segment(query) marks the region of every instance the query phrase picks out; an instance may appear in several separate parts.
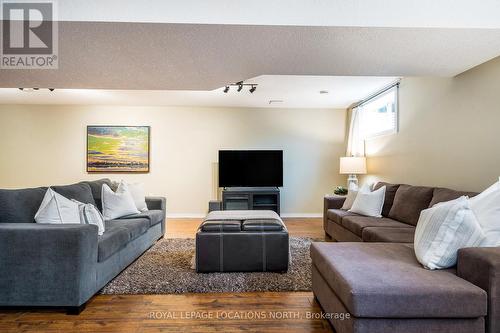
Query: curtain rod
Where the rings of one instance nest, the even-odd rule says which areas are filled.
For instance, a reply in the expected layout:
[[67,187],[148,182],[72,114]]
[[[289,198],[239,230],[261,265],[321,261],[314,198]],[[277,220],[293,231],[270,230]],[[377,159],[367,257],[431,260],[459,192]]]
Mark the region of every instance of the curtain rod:
[[394,82],[382,89],[362,100],[352,105],[350,108],[351,109],[358,107],[368,102],[386,92],[391,89],[395,87],[399,87],[401,79],[400,81],[400,79],[395,82]]

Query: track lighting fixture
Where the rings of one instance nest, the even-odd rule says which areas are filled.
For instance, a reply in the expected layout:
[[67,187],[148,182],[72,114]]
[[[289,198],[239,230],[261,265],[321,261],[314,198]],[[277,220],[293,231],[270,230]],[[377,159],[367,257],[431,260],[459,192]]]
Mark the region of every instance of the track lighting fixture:
[[[32,87],[34,88],[17,88],[20,90],[26,92],[30,92],[37,91],[41,90],[41,89],[37,87]],[[55,90],[55,88],[46,88],[51,92]]]
[[238,81],[240,82],[233,83],[225,86],[223,90],[224,93],[228,93],[230,89],[231,86],[237,87],[236,91],[239,92],[241,92],[245,86],[248,87],[250,87],[249,91],[250,93],[254,93],[256,91],[258,84],[245,83],[242,81]]

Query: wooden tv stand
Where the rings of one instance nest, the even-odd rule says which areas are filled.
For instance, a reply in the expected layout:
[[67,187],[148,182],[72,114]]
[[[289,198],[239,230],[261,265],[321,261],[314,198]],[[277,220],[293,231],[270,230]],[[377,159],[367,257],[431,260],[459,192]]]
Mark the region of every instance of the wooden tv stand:
[[280,190],[276,187],[234,187],[230,188],[224,188],[222,192],[222,210],[270,210],[275,211],[279,216],[280,212]]

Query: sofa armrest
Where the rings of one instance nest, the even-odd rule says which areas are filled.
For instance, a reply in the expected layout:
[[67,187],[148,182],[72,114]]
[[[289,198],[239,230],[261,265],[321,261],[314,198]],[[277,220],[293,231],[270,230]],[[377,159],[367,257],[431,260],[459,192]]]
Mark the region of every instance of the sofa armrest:
[[327,213],[329,209],[340,209],[343,205],[344,201],[346,200],[346,196],[330,195],[326,195],[324,198],[324,208],[323,217],[324,227],[325,233],[327,230]]
[[486,321],[487,332],[500,332],[500,247],[486,247],[482,248],[463,248],[458,251],[457,271],[457,275],[486,291],[488,296],[488,317]]
[[97,226],[81,224],[49,224],[27,223],[0,223],[0,306],[79,306],[85,303],[96,291],[96,272],[98,237]]
[[166,199],[163,197],[146,197],[146,202],[148,209],[153,210],[161,210],[166,211]]
[[161,229],[162,235],[165,235],[166,231],[166,198],[164,197],[154,197],[150,196],[145,198],[148,209],[153,210],[162,210],[163,212],[163,219],[161,223]]
[[346,196],[332,195],[326,195],[324,198],[324,206],[325,212],[329,209],[340,209],[343,205],[344,201],[346,200]]

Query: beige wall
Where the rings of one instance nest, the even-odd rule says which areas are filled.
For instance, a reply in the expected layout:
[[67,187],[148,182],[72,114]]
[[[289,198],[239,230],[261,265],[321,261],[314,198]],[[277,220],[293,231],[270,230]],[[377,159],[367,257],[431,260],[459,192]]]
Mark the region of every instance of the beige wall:
[[[144,182],[148,194],[167,196],[168,214],[194,216],[206,213],[208,201],[215,196],[217,149],[284,149],[284,186],[282,190],[282,213],[291,215],[318,214],[322,212],[322,198],[325,193],[331,192],[334,186],[345,182],[345,177],[338,175],[338,157],[344,154],[345,110],[301,109],[252,109],[222,108],[79,106],[11,106],[1,105],[0,110],[0,188],[10,188],[72,183],[84,179],[96,179],[102,177]],[[86,143],[86,126],[99,124],[138,125],[151,125],[151,173],[141,175],[87,174],[85,161]]]
[[500,57],[453,78],[407,78],[402,80],[400,88],[400,128],[399,133],[366,141],[369,177],[363,179],[369,182],[380,180],[425,185],[441,186],[464,190],[480,191],[498,179],[500,172]]

